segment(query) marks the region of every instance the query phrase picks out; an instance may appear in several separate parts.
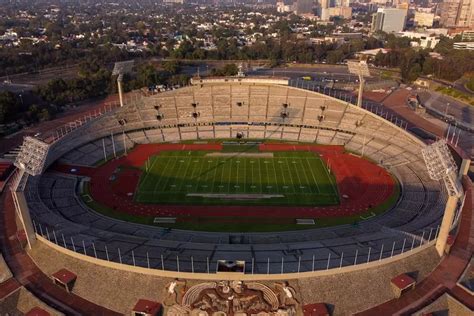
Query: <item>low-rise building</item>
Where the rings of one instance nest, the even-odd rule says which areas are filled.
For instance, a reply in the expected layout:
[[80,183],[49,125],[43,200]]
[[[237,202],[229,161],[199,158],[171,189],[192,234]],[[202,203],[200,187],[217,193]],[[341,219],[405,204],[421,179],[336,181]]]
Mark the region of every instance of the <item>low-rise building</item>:
[[462,32],[462,40],[465,41],[474,41],[474,30],[466,30]]
[[439,43],[440,39],[438,36],[423,32],[424,33],[416,32],[400,32],[396,35],[402,37],[407,37],[411,39],[417,39],[418,41],[411,42],[411,46],[414,47],[428,48],[433,49]]
[[465,50],[474,50],[474,42],[457,42],[452,44],[454,49]]

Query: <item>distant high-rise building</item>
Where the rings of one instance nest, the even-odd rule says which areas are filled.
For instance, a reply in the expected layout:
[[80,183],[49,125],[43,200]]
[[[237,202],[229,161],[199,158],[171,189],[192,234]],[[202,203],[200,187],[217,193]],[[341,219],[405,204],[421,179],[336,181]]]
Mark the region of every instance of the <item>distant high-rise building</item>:
[[440,6],[440,22],[442,26],[449,27],[474,27],[474,0],[445,0]]
[[474,27],[474,0],[465,0],[461,1],[460,6],[458,17],[457,26],[464,27]]
[[338,16],[339,17],[343,17],[341,18],[347,19],[351,18],[352,14],[352,8],[348,7],[332,7],[330,8],[323,8],[321,11],[321,20],[328,20],[332,17]]
[[[350,0],[335,0],[331,2],[333,3],[329,3],[328,7],[349,7],[350,5]],[[321,1],[325,2],[323,0]],[[327,0],[326,2],[328,2]]]
[[383,31],[389,33],[394,32],[398,32],[403,31],[405,26],[406,18],[407,11],[403,9],[385,8],[379,8],[377,12],[372,16],[372,31]]
[[329,8],[330,1],[328,0],[321,0],[319,1],[321,9]]
[[414,20],[416,25],[420,27],[432,27],[433,25],[434,19],[434,15],[433,13],[421,12],[417,12],[419,11],[415,12]]
[[314,0],[297,0],[296,5],[296,14],[305,14],[312,13],[313,6],[314,4]]

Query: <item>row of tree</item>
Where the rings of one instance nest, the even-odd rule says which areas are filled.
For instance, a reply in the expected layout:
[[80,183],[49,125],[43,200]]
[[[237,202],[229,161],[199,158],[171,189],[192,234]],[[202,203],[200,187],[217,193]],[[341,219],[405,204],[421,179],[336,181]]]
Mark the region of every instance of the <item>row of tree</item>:
[[[39,121],[49,120],[56,112],[56,107],[46,104],[42,104],[40,105],[36,103],[30,104],[23,101],[24,96],[20,96],[8,91],[2,91],[0,94],[0,125],[13,123],[22,124],[28,124]],[[4,132],[7,129],[1,128],[0,132]]]
[[462,77],[465,73],[474,72],[474,52],[466,50],[457,50],[451,49],[448,54],[436,55],[432,55],[430,50],[417,50],[407,48],[403,49],[397,49],[391,50],[386,53],[379,52],[375,57],[373,61],[375,65],[400,69],[402,79],[406,82],[412,82],[420,76],[430,76],[451,81],[454,81]]
[[61,78],[57,78],[50,81],[37,89],[37,94],[45,101],[60,107],[70,103],[75,103],[83,100],[102,96],[108,94],[112,85],[111,84],[111,72],[94,59],[88,62],[82,63],[78,72],[78,78],[70,79],[65,80]]

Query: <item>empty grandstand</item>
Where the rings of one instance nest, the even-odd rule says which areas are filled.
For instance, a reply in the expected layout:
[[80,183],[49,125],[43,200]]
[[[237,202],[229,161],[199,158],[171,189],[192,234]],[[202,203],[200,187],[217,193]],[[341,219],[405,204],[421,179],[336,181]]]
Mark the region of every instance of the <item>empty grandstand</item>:
[[[28,137],[15,163],[19,169],[12,184],[16,206],[30,246],[35,248],[36,239],[56,249],[86,257],[106,265],[112,263],[127,269],[174,278],[225,280],[244,280],[245,285],[205,284],[213,291],[220,286],[229,286],[235,291],[259,291],[272,299],[280,289],[289,296],[290,290],[283,285],[273,289],[249,281],[263,279],[269,280],[310,278],[318,273],[336,273],[361,269],[368,264],[374,267],[399,258],[405,259],[432,248],[438,237],[449,194],[442,182],[431,179],[420,151],[426,145],[403,129],[366,110],[328,96],[285,85],[285,81],[245,80],[199,80],[191,86],[147,97],[126,101],[123,107],[111,107],[108,111],[82,122],[66,133],[51,132],[53,136],[44,141]],[[92,177],[95,168],[124,157],[139,144],[206,144],[216,139],[261,140],[279,143],[285,142],[341,146],[353,156],[363,156],[395,177],[400,186],[400,194],[397,202],[381,215],[358,218],[357,223],[281,233],[271,232],[215,232],[172,229],[165,225],[144,225],[106,216],[94,209],[81,195],[84,185]],[[231,265],[243,261],[243,271],[237,275],[219,273],[219,262]],[[462,205],[460,201],[455,207],[455,219],[449,226],[454,232],[458,226]],[[367,190],[367,196],[383,195],[384,185]],[[58,172],[57,165],[75,166],[82,171]],[[339,176],[351,177],[351,168],[341,168]],[[351,307],[340,313],[361,311],[368,306]],[[202,288],[198,288],[191,300],[188,295],[182,302],[195,301]],[[173,306],[168,311],[180,316],[181,307]],[[288,312],[296,305],[288,300],[284,305]],[[175,214],[162,213],[162,218],[172,218]],[[196,306],[183,303],[188,312]],[[105,187],[110,179],[103,177]]]

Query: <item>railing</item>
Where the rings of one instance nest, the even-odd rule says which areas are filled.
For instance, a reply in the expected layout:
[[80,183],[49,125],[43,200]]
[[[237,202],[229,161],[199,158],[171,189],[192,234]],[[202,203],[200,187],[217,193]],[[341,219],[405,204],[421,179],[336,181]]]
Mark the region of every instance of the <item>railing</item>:
[[55,129],[52,135],[48,135],[48,137],[44,137],[43,140],[48,143],[54,143],[60,140],[67,135],[73,131],[90,122],[120,107],[120,102],[110,102],[99,108],[91,111],[79,118],[69,122]]
[[[357,97],[351,94],[341,90],[338,90],[327,87],[321,82],[309,81],[305,81],[297,79],[295,80],[290,80],[289,85],[295,87],[320,93],[327,95],[352,104],[357,106]],[[388,110],[383,106],[379,103],[365,100],[362,103],[362,108],[373,113],[403,129],[407,130],[408,123],[392,111]]]
[[[266,257],[262,256],[247,258],[245,266],[244,274],[274,274],[301,273],[337,269],[371,263],[394,257],[401,254],[412,252],[416,249],[429,245],[437,239],[440,226],[421,230],[420,234],[412,234],[401,232],[403,239],[399,239],[373,247],[369,246],[365,248],[359,247],[353,250],[338,253],[334,249],[324,248],[309,254],[298,254],[297,250],[285,256],[271,256]],[[218,261],[227,259],[221,258],[190,256],[179,255],[179,248],[174,255],[172,250],[167,249],[160,253],[126,249],[91,240],[81,239],[61,233],[57,233],[53,227],[39,223],[33,220],[33,224],[36,234],[53,243],[68,250],[97,259],[137,267],[173,272],[203,273],[208,274],[217,273]],[[243,259],[232,259],[228,261],[235,261]]]

